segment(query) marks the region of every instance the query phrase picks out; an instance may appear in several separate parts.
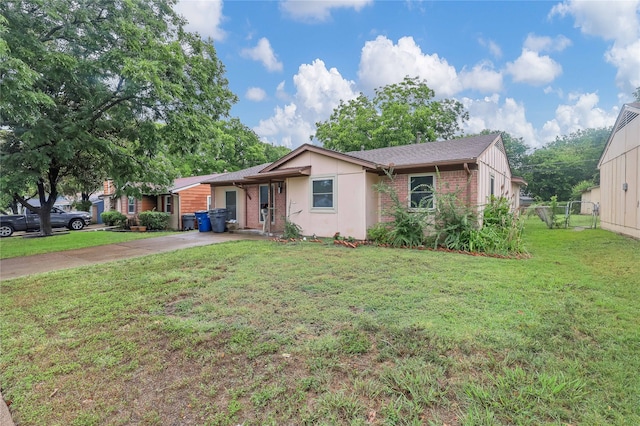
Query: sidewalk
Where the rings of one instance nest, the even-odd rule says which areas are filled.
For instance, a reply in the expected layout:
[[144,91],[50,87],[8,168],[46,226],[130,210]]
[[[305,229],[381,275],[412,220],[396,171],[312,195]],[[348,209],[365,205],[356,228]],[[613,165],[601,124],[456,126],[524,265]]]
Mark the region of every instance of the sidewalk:
[[187,248],[237,240],[256,239],[265,239],[261,236],[233,233],[221,233],[189,231],[168,236],[138,240],[108,245],[14,258],[0,260],[0,281],[28,275],[84,266],[172,251]]

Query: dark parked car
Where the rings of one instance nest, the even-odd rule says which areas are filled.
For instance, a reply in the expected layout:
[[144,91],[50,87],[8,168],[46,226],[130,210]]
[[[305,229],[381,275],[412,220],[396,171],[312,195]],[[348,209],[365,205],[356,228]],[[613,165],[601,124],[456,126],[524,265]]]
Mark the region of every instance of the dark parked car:
[[[16,231],[38,231],[40,228],[40,219],[38,215],[26,209],[25,214],[19,215],[4,215],[0,216],[0,237],[6,237],[10,236]],[[51,224],[53,228],[58,228],[65,227],[71,230],[80,230],[91,223],[91,214],[87,212],[76,211],[72,212],[66,212],[54,206],[51,211]]]

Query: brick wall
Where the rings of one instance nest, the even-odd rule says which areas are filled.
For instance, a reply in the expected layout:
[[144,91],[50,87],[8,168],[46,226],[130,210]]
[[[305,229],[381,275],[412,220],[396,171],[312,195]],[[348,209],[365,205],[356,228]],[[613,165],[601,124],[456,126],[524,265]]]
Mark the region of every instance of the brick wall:
[[[471,206],[477,206],[478,198],[478,183],[477,185],[478,174],[478,170],[471,170],[471,178],[464,169],[460,170],[442,171],[435,177],[436,192],[447,194],[459,191],[459,200],[465,204]],[[397,195],[399,200],[404,206],[408,206],[409,185],[408,183],[409,175],[405,174],[397,174],[392,181],[387,177],[383,177],[382,181],[393,188]],[[392,206],[390,196],[386,194],[380,194],[380,205],[382,206],[381,217],[381,222],[388,222],[393,220],[393,218],[384,214],[384,209]]]
[[[262,229],[263,225],[259,220],[259,212],[260,208],[259,201],[259,185],[251,185],[245,187],[247,195],[246,203],[247,215],[247,219],[246,228],[255,229]],[[284,184],[281,193],[278,193],[278,188],[276,183],[274,194],[275,207],[274,216],[274,221],[271,225],[271,232],[282,232],[284,229],[284,218],[286,215],[286,190]]]

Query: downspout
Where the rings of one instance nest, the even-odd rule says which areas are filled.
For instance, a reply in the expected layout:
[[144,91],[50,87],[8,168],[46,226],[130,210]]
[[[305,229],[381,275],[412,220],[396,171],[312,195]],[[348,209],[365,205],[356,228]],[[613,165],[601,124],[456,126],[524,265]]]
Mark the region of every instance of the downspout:
[[463,166],[465,171],[467,175],[467,192],[466,196],[467,200],[467,206],[471,207],[471,171],[467,162],[465,162]]

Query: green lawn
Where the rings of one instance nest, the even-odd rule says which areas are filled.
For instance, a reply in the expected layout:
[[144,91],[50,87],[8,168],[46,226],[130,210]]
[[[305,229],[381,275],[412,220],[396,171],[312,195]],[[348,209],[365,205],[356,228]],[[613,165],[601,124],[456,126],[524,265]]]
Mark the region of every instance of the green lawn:
[[282,244],[266,241],[231,242],[2,282],[0,302],[0,380],[4,397],[12,401],[13,418],[21,425],[118,425],[131,424],[230,425],[298,424],[453,425],[640,425],[640,243],[605,231],[564,229],[549,230],[536,218],[527,221],[526,238],[530,259],[508,260],[429,251],[360,247],[356,249],[310,242]]
[[84,231],[80,232],[55,233],[54,236],[43,238],[38,237],[34,234],[27,234],[27,237],[18,236],[0,239],[0,259],[24,256],[97,246],[124,242],[139,239],[156,237],[170,234],[172,232],[123,232],[101,231]]

